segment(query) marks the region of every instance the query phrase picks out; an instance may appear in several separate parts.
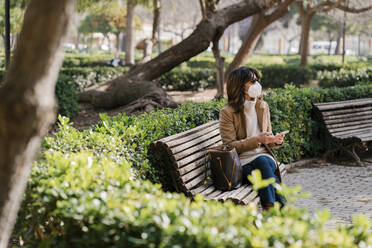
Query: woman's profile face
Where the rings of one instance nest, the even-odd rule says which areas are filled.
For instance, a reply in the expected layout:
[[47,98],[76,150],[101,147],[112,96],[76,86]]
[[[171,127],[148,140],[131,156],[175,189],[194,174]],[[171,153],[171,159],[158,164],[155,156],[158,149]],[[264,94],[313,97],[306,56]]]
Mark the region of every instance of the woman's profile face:
[[247,94],[249,87],[251,87],[254,83],[249,81],[244,85],[245,95],[245,99],[247,100],[251,100],[251,97]]

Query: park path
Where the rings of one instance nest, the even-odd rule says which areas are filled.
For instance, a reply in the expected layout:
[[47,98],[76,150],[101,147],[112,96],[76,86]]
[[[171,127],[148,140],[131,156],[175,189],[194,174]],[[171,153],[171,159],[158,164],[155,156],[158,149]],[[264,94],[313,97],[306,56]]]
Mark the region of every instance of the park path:
[[305,166],[301,166],[290,169],[288,174],[283,178],[283,182],[288,186],[301,185],[304,192],[311,192],[311,197],[307,198],[300,198],[293,205],[303,208],[307,208],[310,214],[314,214],[316,209],[329,209],[333,219],[326,224],[330,227],[335,227],[336,224],[350,224],[352,219],[352,215],[363,214],[367,216],[372,220],[372,158],[367,158],[368,161],[364,160],[366,167],[359,167],[352,164],[348,165],[344,165],[323,163],[320,164],[312,163]]

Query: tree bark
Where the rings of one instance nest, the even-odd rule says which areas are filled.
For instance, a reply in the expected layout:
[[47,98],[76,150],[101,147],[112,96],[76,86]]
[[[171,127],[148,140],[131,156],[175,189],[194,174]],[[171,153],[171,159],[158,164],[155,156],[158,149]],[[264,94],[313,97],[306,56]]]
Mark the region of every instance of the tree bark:
[[119,56],[121,44],[120,37],[120,33],[117,33],[115,34],[116,38],[116,56]]
[[260,13],[255,15],[254,15],[250,26],[245,36],[242,44],[230,65],[228,67],[225,74],[225,79],[227,79],[227,76],[236,68],[244,64],[248,58],[252,53],[263,31],[269,24],[270,23],[264,23],[264,14]]
[[4,38],[5,44],[4,42],[5,48],[5,65],[6,69],[8,69],[10,61],[10,46],[11,48],[10,41],[10,5],[9,1],[11,0],[6,0],[4,1],[5,19],[5,40]]
[[161,5],[160,0],[153,0],[154,11],[154,16],[152,30],[152,35],[151,39],[146,39],[142,41],[143,43],[143,56],[139,64],[142,64],[147,62],[151,60],[153,47],[157,42],[161,42],[159,40],[158,34],[160,19],[160,11]]
[[312,19],[314,15],[315,14],[308,14],[306,15],[301,17],[301,31],[302,29],[301,38],[301,45],[300,43],[301,49],[301,58],[300,65],[304,67],[305,66],[307,65],[307,61],[309,52],[309,40],[311,24]]
[[342,36],[343,30],[342,26],[343,26],[341,22],[340,24],[337,35],[336,45],[335,49],[334,54],[338,55],[341,54],[342,48],[341,49],[342,40]]
[[212,49],[214,56],[216,64],[216,79],[217,93],[215,97],[217,99],[221,99],[224,95],[224,64],[225,58],[220,56],[219,41],[223,34],[223,29],[219,30],[213,42],[213,45]]
[[135,31],[134,20],[134,16],[135,6],[136,8],[135,0],[128,0],[127,3],[127,9],[126,30],[126,34],[125,39],[126,37],[125,44],[125,61],[127,65],[134,65],[135,62],[134,57],[134,43]]
[[[71,19],[75,4],[75,0],[61,0],[57,1],[43,0],[31,0],[25,14],[23,26],[10,68],[5,78],[5,83],[0,89],[0,223],[0,248],[7,248],[9,236],[16,218],[22,197],[31,168],[32,161],[35,153],[39,148],[42,137],[46,134],[49,126],[55,119],[55,99],[54,94],[55,84],[62,61],[62,44]],[[34,30],[44,30],[42,35]]]
[[245,36],[242,44],[238,52],[231,63],[226,71],[225,76],[225,80],[231,71],[240,66],[244,64],[248,58],[252,53],[257,43],[265,28],[274,22],[287,13],[288,13],[289,9],[288,8],[290,4],[292,4],[293,0],[286,0],[279,5],[275,11],[268,15],[265,14],[264,11],[254,15],[250,26]]
[[269,0],[265,1],[257,0],[242,0],[242,1],[217,11],[209,13],[206,18],[199,23],[197,27],[191,35],[181,42],[158,55],[157,57],[142,65],[135,66],[126,74],[103,84],[103,85],[79,94],[79,100],[91,102],[94,106],[101,107],[111,108],[128,104],[127,99],[123,98],[124,93],[123,90],[126,84],[135,81],[150,81],[169,71],[183,62],[206,50],[219,32],[224,31],[226,27],[247,17],[274,6],[276,0]]

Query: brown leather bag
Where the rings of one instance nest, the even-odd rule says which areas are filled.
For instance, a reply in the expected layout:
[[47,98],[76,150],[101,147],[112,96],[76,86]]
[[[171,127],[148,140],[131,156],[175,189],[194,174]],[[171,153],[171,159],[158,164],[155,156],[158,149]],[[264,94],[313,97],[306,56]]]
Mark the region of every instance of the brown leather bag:
[[220,190],[231,190],[237,188],[241,185],[242,181],[242,168],[236,149],[226,145],[221,145],[209,148],[207,152],[210,162],[210,166],[212,177],[213,182],[216,188]]

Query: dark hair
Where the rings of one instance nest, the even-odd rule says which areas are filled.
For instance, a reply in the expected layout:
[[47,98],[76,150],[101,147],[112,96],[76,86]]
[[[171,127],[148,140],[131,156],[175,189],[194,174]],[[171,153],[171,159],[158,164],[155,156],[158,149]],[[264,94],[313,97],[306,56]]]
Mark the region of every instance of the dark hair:
[[257,70],[252,68],[244,67],[239,67],[231,72],[228,77],[227,84],[227,88],[228,104],[234,109],[236,113],[243,112],[243,106],[245,99],[244,87],[247,82],[251,82],[260,81],[260,76]]

